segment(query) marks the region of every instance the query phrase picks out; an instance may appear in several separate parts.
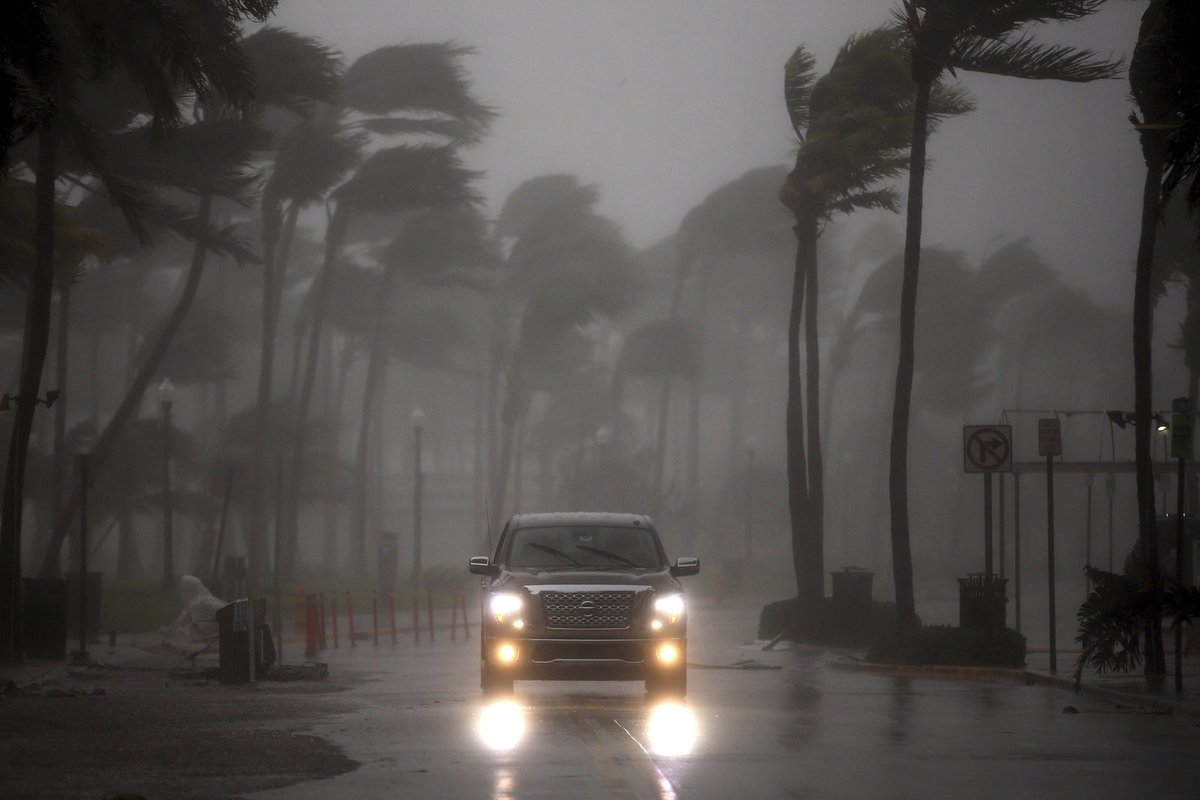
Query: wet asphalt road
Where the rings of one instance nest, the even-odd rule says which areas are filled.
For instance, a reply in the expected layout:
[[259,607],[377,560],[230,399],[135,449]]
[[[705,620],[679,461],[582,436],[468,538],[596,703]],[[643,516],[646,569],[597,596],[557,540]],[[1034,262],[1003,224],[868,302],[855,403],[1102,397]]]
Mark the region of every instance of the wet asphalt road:
[[830,669],[837,652],[808,648],[765,652],[752,639],[759,603],[730,608],[693,608],[690,619],[692,665],[688,700],[684,705],[663,707],[648,702],[639,683],[518,683],[511,703],[485,704],[478,689],[477,640],[451,642],[442,630],[438,642],[345,646],[324,656],[333,670],[358,673],[364,679],[351,694],[357,710],[320,722],[313,732],[340,746],[361,767],[336,778],[250,795],[257,798],[691,798],[1189,798],[1200,796],[1200,722],[1193,718],[1143,713],[1063,689],[1007,683],[895,677]]

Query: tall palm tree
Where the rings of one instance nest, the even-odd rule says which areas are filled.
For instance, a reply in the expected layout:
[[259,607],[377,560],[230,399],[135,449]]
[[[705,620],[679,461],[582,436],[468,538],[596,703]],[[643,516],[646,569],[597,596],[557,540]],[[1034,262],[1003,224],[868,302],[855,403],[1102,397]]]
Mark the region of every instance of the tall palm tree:
[[[709,300],[714,280],[729,276],[717,274],[733,271],[734,290],[739,296],[734,308],[745,304],[752,291],[754,279],[765,279],[763,265],[775,261],[779,241],[786,236],[786,214],[776,205],[776,190],[786,169],[779,165],[752,169],[714,190],[685,214],[675,235],[678,252],[668,321],[684,316],[682,303],[686,284],[694,278],[694,299],[687,315],[694,320],[699,355],[707,354],[710,348],[704,346],[706,331],[712,328]],[[700,447],[699,422],[702,387],[698,376],[689,382],[688,448],[685,504],[698,517],[703,514],[700,486]],[[731,469],[735,468],[743,443],[742,413],[747,382],[743,378],[732,387],[730,439]],[[667,373],[659,397],[659,447],[664,449],[673,380],[671,373]],[[662,491],[661,467],[665,453],[656,453],[655,492]],[[735,322],[743,338],[749,329],[745,315]],[[746,366],[739,362],[737,370]]]
[[576,341],[572,336],[599,318],[612,317],[629,304],[634,296],[633,253],[616,224],[592,210],[597,194],[589,187],[579,187],[577,191],[566,193],[561,204],[541,208],[541,213],[530,215],[505,264],[505,284],[500,294],[519,309],[515,342],[510,349],[503,346],[505,394],[500,410],[499,450],[492,478],[490,505],[491,522],[497,523],[503,515],[516,428],[537,385],[537,374],[556,360],[579,355],[561,346]]
[[[277,0],[209,0],[201,4],[200,13],[187,13],[169,4],[134,5],[106,2],[60,6],[25,2],[17,6],[24,25],[6,27],[4,55],[4,90],[0,110],[5,165],[13,142],[36,131],[38,151],[33,163],[37,186],[36,268],[28,291],[19,398],[10,442],[0,531],[0,660],[20,660],[20,545],[24,465],[48,346],[54,259],[54,209],[60,144],[99,165],[100,159],[94,128],[74,112],[72,100],[82,82],[118,72],[128,77],[152,115],[153,125],[160,133],[183,120],[175,89],[181,87],[201,97],[217,92],[235,105],[245,104],[251,93],[249,71],[237,43],[239,23],[245,19],[261,20],[273,12]],[[138,216],[143,207],[139,195],[106,170],[96,170],[136,231],[141,229]]]
[[1131,115],[1146,166],[1136,266],[1133,313],[1134,376],[1134,423],[1138,434],[1135,445],[1140,544],[1154,588],[1149,627],[1150,636],[1145,663],[1146,675],[1166,674],[1160,620],[1161,595],[1151,453],[1153,290],[1154,254],[1157,229],[1165,196],[1181,183],[1192,180],[1188,198],[1194,204],[1200,196],[1195,180],[1200,168],[1200,71],[1194,62],[1194,44],[1200,33],[1200,11],[1195,4],[1173,0],[1151,0],[1143,15],[1129,71],[1132,94],[1141,116]]
[[[381,254],[381,279],[375,289],[369,348],[355,456],[355,493],[351,510],[351,532],[353,548],[353,566],[357,574],[366,574],[367,463],[372,438],[370,429],[386,369],[387,356],[385,338],[388,331],[388,307],[398,279],[405,279],[412,287],[462,284],[475,289],[483,286],[476,270],[494,265],[497,259],[483,218],[472,208],[431,209],[414,217]],[[416,357],[427,356],[435,350],[423,345]]]
[[[851,37],[840,50],[828,74],[815,81],[814,59],[800,46],[785,65],[785,99],[793,129],[800,141],[795,164],[780,191],[780,199],[792,213],[797,244],[788,337],[787,455],[794,566],[799,596],[813,602],[824,596],[824,471],[820,440],[817,242],[823,225],[836,214],[879,208],[898,211],[899,193],[885,183],[903,171],[909,140],[907,121],[911,113],[914,92],[906,73],[902,35],[894,29],[880,28]],[[961,92],[939,87],[930,102],[932,120],[971,110],[971,104]],[[800,341],[803,320],[805,376],[802,380]]]
[[[252,106],[239,107],[220,96],[198,103],[192,123],[175,131],[169,143],[155,148],[152,128],[146,125],[106,138],[107,166],[122,175],[134,178],[147,186],[166,187],[192,194],[197,198],[195,216],[186,223],[198,232],[181,290],[170,313],[156,331],[151,346],[144,348],[135,374],[113,416],[100,432],[92,458],[98,469],[112,445],[136,411],[193,304],[203,278],[208,251],[222,248],[209,234],[214,197],[226,197],[244,205],[250,203],[247,194],[255,178],[253,159],[272,142],[266,130],[256,122],[260,110],[270,106],[305,112],[314,101],[327,97],[331,88],[323,70],[305,71],[299,66],[322,57],[324,52],[308,39],[270,27],[241,41],[241,51],[250,63],[256,92]],[[55,533],[43,562],[43,572],[52,573],[60,543],[80,501],[77,490],[57,513]],[[252,564],[261,564],[265,546],[262,536],[253,536],[248,544]],[[254,260],[254,256],[239,245],[225,250],[239,261]],[[282,77],[273,59],[282,58],[297,68],[290,75]],[[155,211],[152,217],[157,223],[160,212]]]
[[460,62],[472,49],[449,42],[388,46],[369,52],[355,61],[343,75],[338,100],[339,114],[354,111],[366,116],[353,123],[365,132],[384,137],[419,137],[419,144],[402,144],[377,151],[359,167],[352,177],[330,194],[324,262],[312,289],[312,312],[305,357],[295,405],[297,435],[293,445],[290,495],[286,506],[289,546],[285,552],[285,575],[296,557],[299,487],[302,482],[304,426],[310,404],[326,310],[337,263],[354,218],[366,213],[392,215],[425,209],[469,206],[479,202],[471,184],[477,174],[465,169],[455,147],[478,141],[486,132],[495,113],[475,98]]
[[[696,322],[676,317],[670,317],[647,323],[633,331],[625,341],[614,369],[614,385],[622,388],[629,377],[641,377],[659,381],[667,400],[660,396],[660,406],[655,433],[654,462],[650,492],[656,507],[662,502],[663,477],[668,428],[669,387],[675,377],[680,377],[695,386],[699,383],[703,368],[701,341]],[[696,503],[696,498],[689,486],[688,503]],[[619,402],[614,412],[618,418],[623,412]],[[619,401],[624,388],[617,392]]]
[[911,76],[916,88],[912,119],[903,280],[900,299],[899,352],[892,419],[889,474],[893,567],[897,609],[901,625],[916,625],[908,508],[908,436],[914,364],[914,334],[920,258],[927,137],[930,131],[930,102],[934,86],[949,72],[970,71],[1029,79],[1050,79],[1080,82],[1116,77],[1120,64],[1099,59],[1090,51],[1038,42],[1024,30],[1034,23],[1075,21],[1091,14],[1101,6],[1104,0],[902,0],[894,15],[910,38]]

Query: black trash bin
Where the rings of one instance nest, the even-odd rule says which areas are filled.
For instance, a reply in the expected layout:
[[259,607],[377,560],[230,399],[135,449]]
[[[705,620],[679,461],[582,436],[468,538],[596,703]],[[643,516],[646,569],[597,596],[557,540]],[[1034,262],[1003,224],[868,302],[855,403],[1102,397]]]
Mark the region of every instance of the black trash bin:
[[[219,679],[221,683],[244,683],[249,681],[249,659],[248,600],[242,599],[228,604],[216,612],[219,635]],[[263,675],[275,663],[275,651],[269,628],[266,624],[266,600],[261,598],[254,601],[255,676]]]
[[872,606],[872,594],[873,572],[859,567],[845,567],[840,570],[831,572],[832,584],[832,604],[835,617],[839,624],[849,630],[861,631],[870,625]]
[[24,657],[38,659],[65,659],[67,654],[68,581],[64,579],[33,579],[22,579],[23,596],[22,611],[22,627]]
[[[90,641],[99,639],[101,629],[101,586],[102,572],[89,571],[87,575],[86,590],[86,638]],[[69,637],[79,637],[79,576],[77,572],[67,573],[68,587],[67,614],[67,629]]]
[[984,573],[971,573],[965,578],[959,578],[960,592],[960,627],[1004,627],[1006,623],[1006,588],[1007,578],[1000,578],[993,574],[992,579],[992,600],[988,603],[986,577]]

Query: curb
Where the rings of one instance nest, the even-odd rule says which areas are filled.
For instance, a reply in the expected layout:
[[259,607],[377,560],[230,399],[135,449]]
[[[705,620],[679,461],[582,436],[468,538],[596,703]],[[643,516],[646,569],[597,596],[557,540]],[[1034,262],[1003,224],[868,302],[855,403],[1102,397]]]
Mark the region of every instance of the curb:
[[1152,709],[1169,709],[1172,713],[1200,719],[1200,703],[1116,690],[1084,683],[1076,683],[1072,678],[1048,674],[1026,669],[940,665],[914,665],[869,663],[850,656],[844,656],[825,663],[833,669],[903,677],[917,677],[965,680],[998,681],[1050,686],[1096,697],[1120,704],[1129,704]]

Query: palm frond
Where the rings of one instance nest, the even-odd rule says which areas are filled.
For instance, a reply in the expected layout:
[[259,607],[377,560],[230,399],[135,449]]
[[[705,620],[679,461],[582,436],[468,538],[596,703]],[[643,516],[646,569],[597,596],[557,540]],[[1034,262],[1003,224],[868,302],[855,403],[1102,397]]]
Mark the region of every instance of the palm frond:
[[900,209],[901,194],[898,190],[889,187],[870,191],[851,194],[841,197],[830,204],[830,211],[836,213],[850,214],[858,210],[884,210],[896,212]]
[[801,45],[794,51],[785,64],[784,71],[784,99],[793,130],[798,138],[803,139],[808,126],[811,94],[816,77],[815,66],[815,58]]
[[1123,65],[1122,60],[1110,61],[1098,58],[1093,51],[1060,45],[1041,45],[1029,36],[1023,36],[1014,41],[973,38],[963,41],[947,58],[948,67],[997,75],[1039,80],[1059,80],[1071,82],[1085,82],[1118,77]]
[[465,168],[455,149],[448,146],[414,146],[402,145],[376,152],[367,159],[351,178],[336,190],[334,197],[355,212],[393,213],[429,207],[469,206],[481,203],[481,197],[472,185],[479,173]]
[[348,130],[334,118],[320,118],[300,123],[285,135],[276,154],[271,174],[264,188],[264,205],[274,206],[286,200],[296,203],[301,208],[321,201],[361,159],[361,151],[368,139],[365,133]]
[[474,49],[451,42],[384,46],[358,58],[343,75],[340,101],[344,106],[367,115],[415,114],[420,115],[443,115],[460,122],[465,143],[475,141],[485,134],[496,113],[474,98],[459,59],[474,53]]
[[254,78],[254,101],[258,106],[271,105],[286,108],[306,116],[312,113],[314,101],[330,102],[336,98],[342,67],[340,54],[313,37],[301,36],[285,29],[268,25],[244,39],[241,46],[251,64]]
[[1079,20],[1097,11],[1103,4],[1105,0],[1000,0],[996,2],[980,2],[976,1],[970,10],[969,29],[973,36],[996,39],[1006,38],[1029,24],[1055,22],[1067,22]]
[[[474,208],[429,209],[419,214],[409,221],[400,235],[385,248],[380,259],[384,267],[415,282],[430,284],[447,282],[458,283],[468,272],[495,266],[498,261],[498,254],[489,235],[485,221]],[[478,281],[462,280],[463,285],[479,286]]]
[[599,199],[599,188],[593,184],[581,184],[576,176],[568,174],[548,174],[526,180],[507,196],[496,219],[496,231],[499,236],[521,236],[536,225],[543,216],[552,209],[572,208],[581,213],[592,211]]

